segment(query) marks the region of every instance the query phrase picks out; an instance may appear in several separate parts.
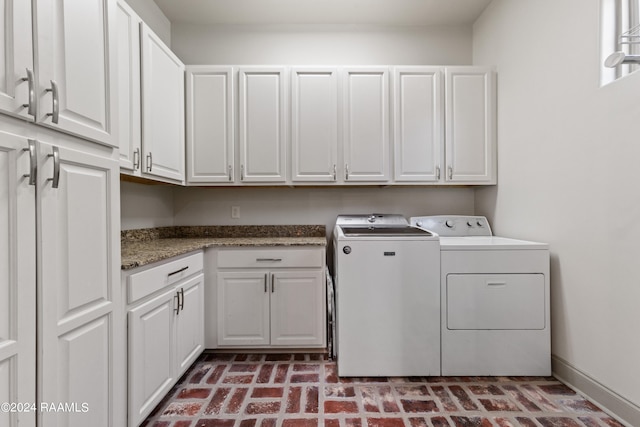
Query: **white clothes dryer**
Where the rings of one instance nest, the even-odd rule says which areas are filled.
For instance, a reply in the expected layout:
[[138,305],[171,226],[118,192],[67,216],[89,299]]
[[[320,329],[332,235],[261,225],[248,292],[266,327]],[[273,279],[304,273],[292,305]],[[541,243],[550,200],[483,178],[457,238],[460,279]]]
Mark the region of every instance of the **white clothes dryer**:
[[551,376],[550,343],[550,318],[549,249],[547,244],[493,236],[487,218],[480,216],[426,216],[410,218],[411,224],[440,235],[441,263],[441,361],[442,375],[467,376],[485,375],[490,376]]

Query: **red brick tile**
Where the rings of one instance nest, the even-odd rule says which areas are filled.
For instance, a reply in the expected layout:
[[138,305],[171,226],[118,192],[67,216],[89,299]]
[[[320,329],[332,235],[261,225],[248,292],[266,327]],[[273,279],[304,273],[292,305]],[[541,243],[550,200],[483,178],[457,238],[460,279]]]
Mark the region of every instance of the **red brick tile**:
[[260,362],[263,360],[264,356],[263,354],[259,354],[255,353],[257,354],[249,354],[247,357],[247,361],[252,362]]
[[454,423],[455,427],[492,427],[491,423],[488,419],[479,417],[471,417],[455,416],[450,417]]
[[252,375],[227,375],[222,382],[225,384],[250,384],[253,380],[254,376]]
[[559,403],[563,406],[568,409],[572,412],[584,413],[585,412],[601,412],[600,408],[591,402],[587,400],[581,399],[573,400],[568,399],[564,400],[560,400]]
[[205,415],[219,414],[223,404],[227,397],[231,389],[229,388],[218,388],[215,392],[204,412]]
[[420,412],[421,413],[426,413],[439,412],[436,402],[432,400],[408,400],[402,399],[401,402],[403,408],[405,412],[414,413]]
[[428,427],[427,421],[423,418],[409,418],[409,421],[411,425],[411,427]]
[[282,423],[282,427],[317,427],[318,425],[318,420],[316,419],[285,419]]
[[254,364],[234,364],[230,366],[229,372],[256,372],[258,368],[258,365]]
[[223,373],[226,367],[225,365],[219,365],[214,368],[214,369],[209,376],[206,381],[207,384],[216,384],[222,376]]
[[224,353],[207,353],[203,355],[203,360],[210,362],[215,361],[221,361],[226,362],[231,361],[233,360],[235,356],[234,354]]
[[539,417],[535,419],[544,427],[581,427],[579,423],[571,418],[563,417]]
[[280,412],[281,402],[277,401],[272,401],[270,402],[252,402],[248,404],[246,408],[245,413],[250,414],[274,414]]
[[548,394],[555,395],[562,395],[569,396],[576,395],[576,392],[564,384],[558,383],[559,384],[547,385],[539,385],[538,387],[543,391]]
[[265,361],[269,362],[270,361],[291,361],[293,355],[289,354],[267,354],[265,360]]
[[396,386],[395,389],[397,393],[401,396],[406,397],[414,397],[429,396],[430,394],[427,387],[423,385],[415,386]]
[[291,383],[306,383],[308,382],[315,383],[319,382],[319,375],[317,374],[292,374],[290,380]]
[[494,385],[471,385],[467,388],[475,395],[504,395],[504,392],[498,387]]
[[605,417],[607,418],[603,418],[602,421],[609,426],[614,427],[623,427],[625,426],[616,420],[610,417]]
[[240,388],[235,390],[226,408],[226,413],[231,414],[237,414],[239,411],[248,392],[248,388]]
[[296,413],[300,412],[300,404],[302,388],[300,387],[290,387],[288,393],[287,400],[286,413]]
[[324,393],[325,397],[355,397],[355,388],[350,386],[346,387],[339,385],[337,386],[325,386]]
[[276,383],[284,383],[286,380],[287,375],[289,368],[289,364],[278,364],[274,381]]
[[169,427],[170,423],[169,421],[164,421],[160,422],[161,421],[153,423],[153,425],[148,426],[144,426],[144,424],[143,423],[143,427]]
[[319,391],[317,386],[311,386],[306,388],[306,400],[305,413],[318,413],[319,405]]
[[309,360],[314,361],[321,361],[326,360],[325,357],[325,355],[320,353],[312,353],[310,354],[309,355]]
[[204,399],[208,398],[211,392],[211,388],[182,388],[176,397],[179,399]]
[[391,413],[396,413],[401,411],[391,391],[391,387],[387,386],[383,386],[379,388],[379,392],[381,399],[384,412]]
[[337,369],[335,364],[326,364],[324,365],[325,377],[325,382],[328,383],[338,383]]
[[236,355],[234,360],[237,361],[241,361],[243,362],[247,360],[248,356],[247,354],[239,354],[237,355]]
[[537,427],[537,425],[531,418],[525,417],[517,417],[516,420],[520,425],[520,426],[529,427]]
[[201,419],[196,423],[196,427],[233,427],[236,420],[230,419]]
[[269,383],[274,366],[273,364],[264,364],[260,369],[256,382],[259,383]]
[[452,398],[447,390],[444,386],[432,386],[432,390],[437,397],[440,401],[443,407],[444,411],[451,412],[458,411],[458,407]]
[[293,365],[293,371],[297,372],[304,371],[318,372],[320,368],[320,364],[312,364],[310,363],[302,364],[297,363]]
[[551,412],[559,412],[563,410],[560,407],[545,397],[543,393],[537,387],[530,385],[521,385],[521,390],[528,395],[535,404],[544,411]]
[[186,416],[184,417],[195,416],[199,412],[203,405],[203,403],[199,402],[173,402],[163,411],[162,415],[165,416]]
[[357,418],[349,418],[345,419],[345,426],[348,427],[362,427],[362,423],[361,419]]
[[180,421],[176,421],[173,425],[172,427],[190,427],[191,425],[191,421],[189,420],[184,420]]
[[340,427],[340,420],[338,419],[324,419],[324,427]]
[[508,419],[504,418],[494,418],[494,420],[499,427],[518,427]]
[[450,427],[450,425],[446,418],[440,416],[429,418],[434,427]]
[[374,387],[363,387],[360,389],[362,396],[362,402],[365,412],[380,412],[380,409],[378,405],[377,399],[377,395],[376,391]]
[[277,420],[272,418],[267,418],[269,419],[263,419],[260,425],[262,427],[276,427]]
[[305,354],[294,354],[294,361],[304,361],[305,359]]
[[213,366],[210,364],[203,364],[194,369],[194,370],[189,381],[190,384],[196,384],[201,382],[202,380],[210,370]]
[[459,386],[450,386],[449,389],[453,395],[457,398],[460,403],[465,410],[478,410],[477,405],[475,405],[463,388]]
[[517,400],[527,411],[540,411],[540,408],[528,398],[515,386],[510,385],[506,385],[502,388],[507,391],[507,393]]
[[324,403],[324,409],[325,413],[358,413],[358,407],[356,402],[352,401],[336,401],[326,400]]
[[599,427],[601,426],[595,418],[589,417],[578,417],[579,420],[587,427]]
[[404,421],[400,418],[367,418],[367,423],[368,427],[404,427]]
[[284,393],[284,387],[258,387],[253,389],[251,396],[253,398],[271,398],[282,397]]
[[479,401],[484,407],[488,411],[496,412],[498,411],[502,412],[503,411],[520,411],[519,407],[512,402],[506,399],[478,399]]
[[256,424],[257,420],[255,419],[243,419],[241,422],[239,427],[254,427]]

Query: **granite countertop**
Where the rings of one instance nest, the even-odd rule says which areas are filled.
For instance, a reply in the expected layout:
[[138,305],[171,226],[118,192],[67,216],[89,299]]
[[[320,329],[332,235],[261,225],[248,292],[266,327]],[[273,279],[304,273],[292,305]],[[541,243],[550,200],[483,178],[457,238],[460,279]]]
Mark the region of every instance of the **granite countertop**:
[[182,227],[167,227],[133,230],[126,230],[121,232],[121,270],[126,270],[142,266],[190,252],[210,247],[219,247],[284,246],[327,246],[325,225],[294,225],[292,226],[204,226]]

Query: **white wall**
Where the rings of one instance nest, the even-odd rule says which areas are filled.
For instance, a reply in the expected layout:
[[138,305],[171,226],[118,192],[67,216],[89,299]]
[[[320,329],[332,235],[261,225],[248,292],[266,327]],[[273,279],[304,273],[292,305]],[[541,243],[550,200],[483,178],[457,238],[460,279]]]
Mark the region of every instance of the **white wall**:
[[173,187],[162,185],[147,185],[121,181],[120,187],[121,197],[121,230],[170,226],[174,225]]
[[549,242],[552,254],[552,350],[555,355],[624,399],[640,406],[640,268],[640,72],[604,87],[599,87],[599,2],[595,0],[494,0],[474,26],[474,63],[496,65],[498,72],[498,186],[476,190],[476,214],[488,214],[496,234]]
[[149,27],[158,35],[163,42],[169,46],[171,46],[171,24],[170,22],[153,0],[125,0]]

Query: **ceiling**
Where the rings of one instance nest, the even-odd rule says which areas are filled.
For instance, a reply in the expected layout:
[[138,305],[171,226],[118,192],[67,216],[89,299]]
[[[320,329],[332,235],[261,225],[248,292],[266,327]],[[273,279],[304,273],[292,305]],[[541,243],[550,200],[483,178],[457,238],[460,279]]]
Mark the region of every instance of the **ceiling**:
[[400,26],[467,25],[473,23],[492,0],[154,0],[167,17],[173,23],[187,23],[217,25],[223,24],[234,25],[262,25],[285,24],[298,25],[302,24],[311,25],[319,24],[328,25],[385,25]]

